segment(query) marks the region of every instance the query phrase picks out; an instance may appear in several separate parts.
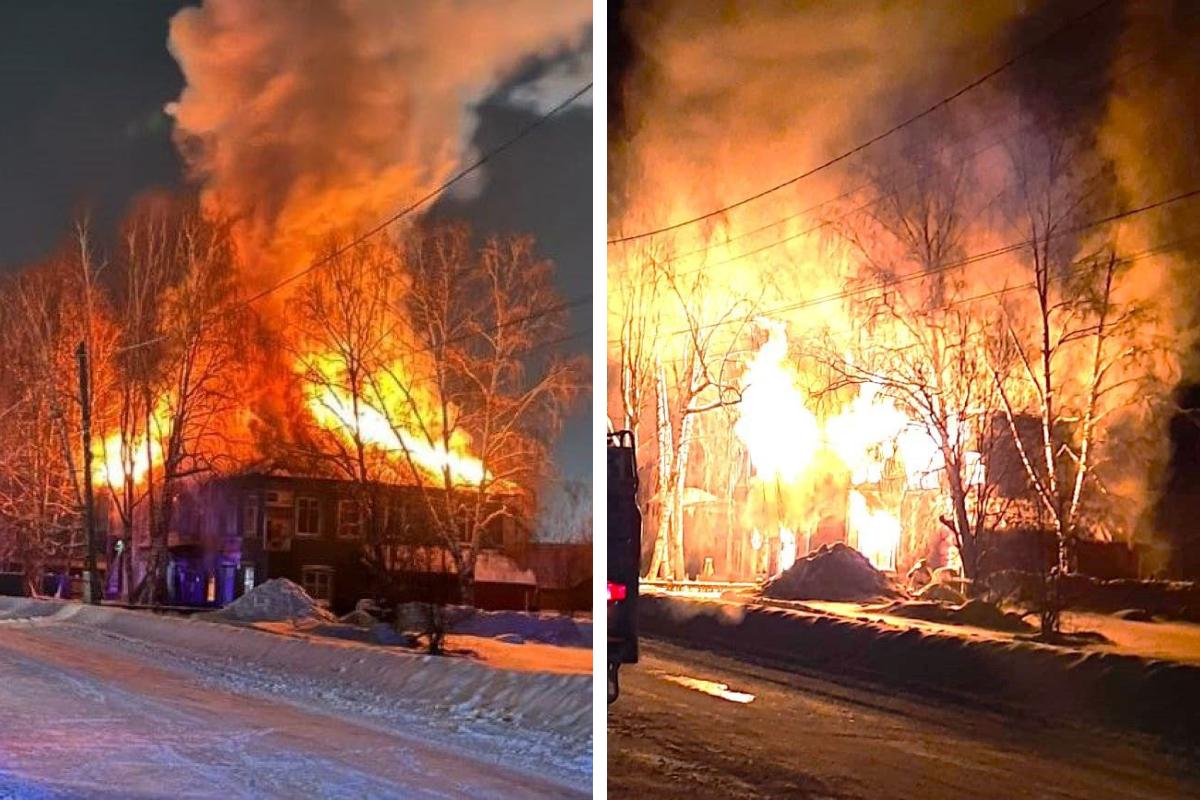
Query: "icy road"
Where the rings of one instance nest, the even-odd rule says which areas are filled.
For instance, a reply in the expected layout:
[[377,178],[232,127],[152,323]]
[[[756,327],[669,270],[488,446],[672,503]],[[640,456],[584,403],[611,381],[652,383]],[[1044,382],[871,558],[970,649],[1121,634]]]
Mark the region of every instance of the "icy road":
[[248,668],[241,674],[237,663],[206,661],[197,655],[153,647],[69,622],[6,622],[0,625],[0,798],[253,798],[268,797],[377,798],[550,798],[587,796],[582,787],[539,775],[526,763],[520,772],[492,752],[487,756],[454,746],[440,731],[423,727],[418,719],[404,722],[310,701]]
[[1000,798],[1076,798],[1080,800],[1200,797],[1200,765],[1179,755],[1165,755],[1149,740],[1058,726],[1051,727],[983,711],[966,712],[961,706],[943,706],[863,686],[852,686],[766,668],[661,643],[643,641],[642,663],[622,670],[622,696],[609,710],[608,735],[609,798],[761,798]]

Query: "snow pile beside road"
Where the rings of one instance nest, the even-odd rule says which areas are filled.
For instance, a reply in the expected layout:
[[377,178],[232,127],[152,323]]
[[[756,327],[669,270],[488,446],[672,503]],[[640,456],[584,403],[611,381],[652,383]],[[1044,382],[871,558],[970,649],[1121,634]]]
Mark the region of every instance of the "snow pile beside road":
[[556,614],[534,613],[511,611],[486,611],[467,609],[471,612],[453,619],[450,628],[451,633],[491,638],[505,637],[512,642],[516,636],[524,641],[572,647],[592,647],[591,622],[580,623],[568,616]]
[[204,615],[209,618],[245,622],[272,622],[292,620],[314,620],[324,622],[336,622],[334,615],[317,604],[300,586],[285,578],[276,578],[264,582],[220,610]]
[[[562,614],[513,611],[487,611],[468,606],[451,605],[443,608],[447,632],[459,635],[498,639],[502,637],[510,643],[530,642],[561,646],[590,648],[592,644],[592,627],[590,619],[578,619]],[[430,606],[422,603],[405,603],[397,608],[397,626],[402,629],[422,633],[427,626]]]
[[[1200,582],[1119,579],[1105,580],[1077,574],[1063,575],[1060,591],[1062,600],[1067,608],[1111,614],[1128,609],[1143,609],[1153,616],[1173,620],[1200,622]],[[1038,574],[1013,570],[1003,570],[989,574],[982,583],[988,597],[998,602],[1035,607],[1040,603],[1045,590],[1045,577]]]
[[968,703],[1004,703],[1031,709],[1039,713],[1071,716],[1200,740],[1200,666],[1132,655],[967,635],[956,631],[896,627],[877,622],[763,606],[645,595],[639,601],[639,624],[643,633],[700,647],[848,677],[852,676],[942,696],[958,694]]
[[853,548],[839,542],[824,546],[800,559],[791,567],[764,585],[762,595],[768,598],[786,600],[810,600],[855,601],[899,597],[900,593],[888,577],[874,567],[865,556]]
[[1019,614],[1004,611],[992,603],[975,599],[958,604],[950,604],[928,601],[899,601],[879,606],[868,607],[864,610],[913,619],[950,624],[971,626],[993,630],[1016,633],[1033,631],[1033,626],[1023,620]]

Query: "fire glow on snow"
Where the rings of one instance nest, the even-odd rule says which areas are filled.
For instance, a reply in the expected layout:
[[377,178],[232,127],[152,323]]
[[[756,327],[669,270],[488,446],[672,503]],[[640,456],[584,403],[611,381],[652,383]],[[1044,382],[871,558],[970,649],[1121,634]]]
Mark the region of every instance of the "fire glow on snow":
[[747,704],[756,699],[754,694],[734,691],[730,690],[728,684],[680,675],[664,675],[665,679],[677,684],[718,698],[737,703]]

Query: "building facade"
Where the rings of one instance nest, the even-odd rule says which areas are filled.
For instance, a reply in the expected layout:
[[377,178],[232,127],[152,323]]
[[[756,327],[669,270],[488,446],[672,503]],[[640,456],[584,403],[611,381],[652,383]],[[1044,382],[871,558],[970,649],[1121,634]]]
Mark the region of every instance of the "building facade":
[[[222,606],[271,578],[288,578],[337,614],[352,610],[359,599],[379,596],[381,571],[388,575],[395,600],[461,601],[453,551],[432,532],[421,487],[386,485],[372,487],[376,535],[367,534],[371,518],[364,506],[362,487],[352,482],[258,471],[195,483],[177,497],[168,539],[171,558],[168,573],[169,603],[188,606]],[[508,514],[498,516],[484,533],[475,562],[474,603],[481,608],[529,610],[576,602],[578,591],[565,593],[558,568],[545,570],[543,593],[533,562],[559,564],[565,559],[537,557],[539,546],[530,542],[525,519]],[[108,516],[107,593],[119,598],[125,577],[124,560],[132,557],[133,586],[140,580],[150,542],[145,516],[134,520],[133,553],[128,553],[110,509]]]

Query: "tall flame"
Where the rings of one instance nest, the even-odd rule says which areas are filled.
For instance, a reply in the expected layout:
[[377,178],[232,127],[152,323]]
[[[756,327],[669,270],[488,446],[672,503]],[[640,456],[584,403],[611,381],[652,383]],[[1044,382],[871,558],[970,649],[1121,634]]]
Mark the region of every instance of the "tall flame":
[[820,444],[820,430],[816,419],[806,406],[804,394],[796,384],[794,374],[785,364],[787,353],[787,337],[782,325],[772,325],[768,340],[750,363],[743,382],[741,415],[735,426],[735,432],[747,447],[752,462],[760,477],[767,480],[778,479],[788,482],[796,481],[811,464]]
[[92,480],[96,486],[120,487],[125,483],[127,466],[134,485],[140,486],[144,483],[152,467],[160,465],[163,460],[163,451],[161,443],[161,433],[169,428],[171,409],[167,398],[161,398],[149,420],[149,426],[152,433],[148,443],[146,432],[135,435],[130,443],[127,461],[122,445],[122,437],[119,432],[113,433],[103,439],[99,453],[93,453]]
[[[317,424],[327,430],[339,432],[349,440],[356,434],[365,443],[381,449],[394,459],[411,458],[414,464],[429,476],[440,480],[447,469],[453,485],[477,486],[491,477],[481,460],[468,453],[464,434],[452,436],[450,448],[404,429],[380,409],[360,397],[356,405],[354,395],[335,386],[333,380],[320,383],[310,382],[305,387],[307,406]],[[308,357],[301,361],[327,374],[335,360]]]

